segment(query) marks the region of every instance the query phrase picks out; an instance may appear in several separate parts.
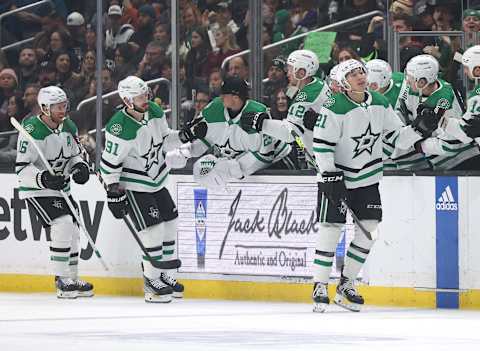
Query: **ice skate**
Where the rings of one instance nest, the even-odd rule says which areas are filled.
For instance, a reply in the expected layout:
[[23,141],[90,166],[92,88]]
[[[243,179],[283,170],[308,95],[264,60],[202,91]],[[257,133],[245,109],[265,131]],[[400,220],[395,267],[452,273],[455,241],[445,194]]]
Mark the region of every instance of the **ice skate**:
[[167,303],[171,302],[172,298],[173,291],[171,287],[163,282],[160,278],[154,279],[150,279],[144,276],[144,285],[145,301],[153,303]]
[[171,295],[175,298],[183,298],[184,286],[184,285],[180,283],[174,278],[168,274],[163,272],[162,274],[161,272],[160,280],[167,285],[171,287],[173,291],[173,295]]
[[84,281],[80,279],[73,279],[74,282],[76,286],[77,292],[77,297],[90,297],[94,296],[93,286],[91,283]]
[[70,278],[65,277],[55,276],[55,283],[57,295],[57,298],[66,299],[73,299],[77,298],[78,295],[76,282]]
[[328,285],[319,282],[315,282],[312,296],[313,300],[313,312],[317,312],[321,313],[325,312],[326,309],[330,302],[328,295]]
[[341,307],[354,312],[359,312],[364,302],[363,296],[359,295],[355,288],[352,280],[348,278],[342,276],[336,290],[336,295],[334,299],[334,303]]

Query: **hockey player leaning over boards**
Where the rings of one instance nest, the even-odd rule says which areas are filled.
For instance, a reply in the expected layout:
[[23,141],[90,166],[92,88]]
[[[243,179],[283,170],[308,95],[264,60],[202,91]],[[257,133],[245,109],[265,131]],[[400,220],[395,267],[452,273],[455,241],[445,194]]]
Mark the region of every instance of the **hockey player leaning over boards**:
[[[467,144],[470,143],[475,143],[480,146],[480,86],[479,82],[480,78],[480,45],[476,45],[466,50],[462,57],[462,62],[464,67],[464,71],[468,78],[475,81],[475,86],[468,96],[467,103],[467,110],[462,119],[448,119],[442,126],[446,133],[456,136],[458,140],[460,140]],[[478,161],[477,163],[477,167],[471,167],[470,169],[478,169]]]
[[224,189],[228,182],[241,179],[252,174],[256,171],[264,168],[288,155],[291,150],[291,146],[262,133],[254,131],[246,132],[239,127],[240,116],[246,113],[262,113],[267,111],[267,107],[261,103],[248,99],[248,85],[243,79],[236,77],[227,77],[221,86],[221,96],[214,99],[203,109],[198,117],[178,133],[179,142],[184,144],[167,153],[166,160],[168,165],[173,168],[183,168],[186,164],[188,158],[201,156],[212,147],[214,155],[206,155],[195,162],[193,171],[195,181],[207,187]]
[[268,113],[252,114],[246,114],[242,115],[240,123],[244,130],[249,131],[253,129],[281,140],[289,143],[295,141],[297,135],[300,137],[308,152],[312,154],[312,131],[318,116],[318,112],[323,104],[331,94],[329,87],[322,81],[314,75],[318,69],[319,63],[317,56],[311,51],[307,50],[296,50],[289,55],[287,61],[287,75],[289,82],[289,86],[287,91],[287,95],[292,101],[286,120],[275,120],[269,119]]
[[[314,287],[313,293],[314,311],[323,312],[329,303],[327,288],[337,244],[345,221],[346,210],[340,202],[344,198],[370,235],[374,232],[382,218],[382,208],[378,186],[383,173],[382,156],[382,140],[387,134],[397,148],[407,149],[421,138],[411,126],[405,126],[394,112],[386,98],[376,92],[367,91],[366,69],[362,63],[356,60],[348,60],[341,63],[338,69],[337,78],[344,92],[335,94],[322,107],[313,132],[313,147],[318,173],[318,213],[321,226],[317,241],[313,265]],[[354,282],[370,252],[374,242],[355,225],[354,238],[348,249],[344,266],[334,301],[338,305],[353,311],[359,311],[364,301],[355,288]]]
[[[177,208],[165,185],[169,170],[164,159],[163,144],[172,132],[169,128],[163,110],[156,104],[149,100],[149,90],[147,84],[138,77],[129,76],[118,83],[118,92],[125,106],[114,114],[106,126],[105,139],[105,148],[102,154],[100,169],[103,179],[107,186],[108,206],[115,218],[121,219],[128,213],[133,220],[145,247],[153,259],[168,261],[176,258]],[[184,287],[173,278],[173,270],[161,270],[153,266],[145,255],[143,259],[145,302],[170,302],[172,297],[182,297]]]
[[425,131],[422,135],[424,139],[421,143],[416,143],[416,149],[426,156],[433,169],[444,170],[468,170],[479,156],[479,149],[473,144],[460,139],[454,134],[439,128],[447,121],[461,118],[463,114],[462,108],[451,85],[438,78],[439,66],[437,61],[432,55],[419,55],[412,58],[407,64],[405,71],[405,75],[408,86],[407,96],[401,96],[400,101],[403,106],[397,110],[405,119],[405,124],[415,124],[419,123],[424,126]]
[[[403,73],[399,72],[392,72],[391,66],[385,61],[380,59],[374,59],[366,63],[368,88],[372,91],[375,91],[385,96],[394,110],[399,105],[399,97],[405,94],[408,87]],[[383,144],[384,160],[384,170],[430,170],[431,166],[424,154],[416,150],[413,146],[407,150],[402,150],[395,147],[385,139]]]
[[[58,298],[65,298],[88,297],[93,296],[93,285],[78,278],[79,244],[79,229],[67,204],[60,191],[65,191],[68,195],[70,188],[70,175],[77,184],[85,184],[89,178],[89,168],[80,155],[80,151],[74,139],[77,135],[77,129],[74,123],[67,118],[68,104],[68,98],[63,90],[55,86],[48,86],[39,91],[37,99],[41,111],[40,115],[33,116],[23,121],[23,127],[33,138],[56,174],[51,175],[42,161],[35,147],[20,133],[17,146],[16,172],[18,176],[20,198],[25,199],[30,209],[34,211],[41,220],[44,227],[51,227],[50,258],[55,276],[55,284]],[[70,195],[70,199],[73,204],[73,199]]]

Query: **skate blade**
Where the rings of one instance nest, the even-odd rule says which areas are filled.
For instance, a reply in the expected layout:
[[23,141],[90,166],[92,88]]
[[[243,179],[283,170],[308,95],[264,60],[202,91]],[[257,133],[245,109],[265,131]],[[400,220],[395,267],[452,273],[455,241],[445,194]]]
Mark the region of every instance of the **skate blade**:
[[184,298],[183,297],[183,292],[173,292],[172,297],[178,299]]
[[170,303],[172,300],[172,294],[162,295],[158,295],[150,293],[145,293],[145,302],[152,303]]
[[57,298],[60,299],[76,299],[78,295],[77,292],[78,291],[65,291],[57,290]]
[[338,294],[337,294],[334,299],[334,303],[339,306],[347,310],[354,312],[360,312],[361,308],[362,305],[357,304],[349,302],[348,301],[347,299],[342,296]]
[[92,290],[90,291],[78,291],[77,297],[92,297],[94,296],[94,292]]
[[318,313],[324,313],[326,310],[328,305],[324,303],[314,303],[313,308],[313,312]]

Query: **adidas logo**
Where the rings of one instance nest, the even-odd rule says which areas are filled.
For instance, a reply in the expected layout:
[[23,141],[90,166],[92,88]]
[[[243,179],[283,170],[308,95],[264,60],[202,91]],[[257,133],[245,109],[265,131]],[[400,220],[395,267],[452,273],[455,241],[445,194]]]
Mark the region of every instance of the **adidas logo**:
[[454,211],[458,210],[458,206],[453,196],[450,186],[447,186],[438,199],[436,205],[436,209],[439,210]]

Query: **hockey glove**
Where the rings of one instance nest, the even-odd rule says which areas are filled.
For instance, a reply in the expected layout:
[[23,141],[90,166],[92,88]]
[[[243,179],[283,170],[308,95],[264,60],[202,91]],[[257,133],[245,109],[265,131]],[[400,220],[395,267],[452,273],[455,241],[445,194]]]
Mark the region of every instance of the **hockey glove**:
[[467,136],[473,139],[479,137],[480,137],[480,115],[476,114],[478,115],[472,115],[470,119],[466,120],[465,119],[465,124],[463,128]]
[[61,190],[65,188],[68,182],[66,178],[62,175],[51,175],[48,170],[47,172],[46,170],[41,172],[37,175],[37,184],[41,187],[39,188],[56,190],[58,191]]
[[76,184],[85,184],[89,179],[90,174],[89,173],[89,168],[86,163],[82,162],[80,162],[75,164],[72,168],[72,177]]
[[[186,167],[187,161],[191,156],[189,149],[186,147],[180,147],[178,148],[170,151],[166,153],[165,160],[167,167],[175,169],[182,168]],[[185,145],[185,144],[181,146],[187,146],[191,144]]]
[[343,172],[325,172],[321,174],[318,184],[318,199],[321,199],[322,192],[328,199],[336,204],[341,202],[342,199],[345,200],[347,195],[347,190],[344,181],[344,177]]
[[263,123],[265,119],[269,119],[269,114],[265,112],[246,112],[241,115],[240,120],[240,127],[247,132],[249,132],[253,130],[256,131],[260,132],[262,131]]
[[201,118],[197,118],[185,124],[185,127],[180,130],[179,134],[179,138],[182,143],[192,142],[194,140],[203,138],[206,136],[208,128],[207,123]]
[[303,119],[304,127],[309,130],[312,131],[313,131],[314,128],[319,115],[318,113],[311,109],[306,112],[305,113]]
[[107,201],[108,207],[112,213],[115,218],[120,219],[124,217],[128,212],[128,201],[126,193],[120,188],[118,183],[110,184],[107,194]]
[[417,111],[417,115],[416,119],[412,122],[411,126],[424,138],[429,138],[432,134],[438,127],[439,122],[441,117],[441,113],[436,113],[433,108],[428,107],[424,105],[419,105]]

